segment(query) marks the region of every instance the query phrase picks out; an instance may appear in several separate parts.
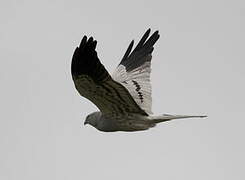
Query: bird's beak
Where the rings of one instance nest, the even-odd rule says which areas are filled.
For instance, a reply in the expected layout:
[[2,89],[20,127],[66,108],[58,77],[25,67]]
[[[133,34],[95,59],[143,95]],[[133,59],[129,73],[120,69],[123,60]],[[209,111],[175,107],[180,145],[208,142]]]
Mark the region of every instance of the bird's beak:
[[84,125],[88,124],[88,122],[86,121],[84,121]]

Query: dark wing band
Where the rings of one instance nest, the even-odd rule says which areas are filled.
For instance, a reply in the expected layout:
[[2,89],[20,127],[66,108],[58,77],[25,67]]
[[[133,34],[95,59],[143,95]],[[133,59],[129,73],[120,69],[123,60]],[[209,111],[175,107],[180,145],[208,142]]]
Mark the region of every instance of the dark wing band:
[[71,67],[71,71],[75,86],[79,93],[83,96],[91,101],[99,108],[102,113],[116,113],[120,114],[127,113],[136,113],[144,115],[147,115],[137,104],[132,97],[126,88],[119,83],[113,80],[105,68],[101,63],[97,56],[96,49],[96,40],[95,42],[91,36],[87,41],[87,36],[84,36],[79,47],[75,51],[73,55]]
[[121,64],[125,66],[126,70],[127,71],[131,71],[138,67],[142,65],[147,61],[151,61],[151,54],[154,48],[153,47],[153,46],[159,38],[160,36],[157,30],[148,38],[150,33],[150,29],[148,29],[143,36],[133,51],[131,52],[134,42],[132,40],[126,51],[120,63]]

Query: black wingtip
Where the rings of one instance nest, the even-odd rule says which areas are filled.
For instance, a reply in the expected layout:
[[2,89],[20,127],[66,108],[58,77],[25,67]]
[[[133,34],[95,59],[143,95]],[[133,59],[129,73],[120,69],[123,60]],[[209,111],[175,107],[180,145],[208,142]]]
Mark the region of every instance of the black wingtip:
[[[146,62],[147,61],[151,61],[151,58],[149,58],[154,49],[154,45],[159,38],[160,37],[159,32],[157,29],[150,37],[151,28],[148,28],[132,52],[130,52],[132,47],[131,48],[131,43],[128,48],[130,51],[127,50],[120,63],[121,64],[125,66],[127,71],[130,71],[140,66]],[[147,55],[147,58],[143,58],[146,57]]]
[[88,36],[84,36],[81,41],[80,46],[75,49],[72,59],[71,66],[71,71],[73,79],[75,79],[79,77],[79,75],[87,75],[91,77],[94,81],[99,81],[97,82],[103,81],[108,78],[110,77],[110,76],[98,58],[96,50],[97,41],[92,37],[91,36],[88,40],[87,37]]
[[86,35],[84,36],[83,37],[80,43],[79,48],[81,48],[82,49],[85,45],[87,41],[87,36]]
[[149,36],[150,34],[151,29],[149,28],[144,34],[135,48],[132,53],[142,48],[145,42]]
[[155,31],[145,43],[144,46],[147,48],[153,47],[156,42],[159,38],[160,37],[158,29],[157,31]]
[[134,40],[132,40],[127,49],[123,57],[121,62],[123,62],[129,55],[131,51],[134,44]]
[[96,49],[97,41],[95,39],[92,43],[91,48],[95,50]]
[[146,32],[147,34],[151,32],[151,28],[148,28]]
[[159,38],[160,37],[159,30],[156,30],[151,36],[151,37],[154,36],[152,37],[157,36]]
[[159,34],[159,30],[157,30],[151,35],[154,36],[161,36]]
[[[148,28],[146,32],[145,32],[143,36],[148,35],[147,37],[148,37],[151,31],[151,28]],[[151,35],[156,34],[158,34],[160,37],[159,32],[159,30],[157,30]]]

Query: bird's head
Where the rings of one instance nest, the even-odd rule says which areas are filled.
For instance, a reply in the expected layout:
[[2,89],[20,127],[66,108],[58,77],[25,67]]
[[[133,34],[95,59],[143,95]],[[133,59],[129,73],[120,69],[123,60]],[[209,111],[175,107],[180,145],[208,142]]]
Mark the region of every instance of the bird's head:
[[97,128],[98,122],[100,120],[101,114],[100,112],[94,112],[92,113],[87,116],[85,122],[84,120],[84,125],[89,124],[94,127]]

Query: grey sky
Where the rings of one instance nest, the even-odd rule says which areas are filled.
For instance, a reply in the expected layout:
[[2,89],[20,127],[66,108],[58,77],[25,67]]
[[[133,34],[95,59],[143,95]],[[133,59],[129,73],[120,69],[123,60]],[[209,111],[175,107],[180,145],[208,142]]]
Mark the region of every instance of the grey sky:
[[[245,147],[244,143],[245,71],[244,54],[245,40],[245,2],[236,0],[232,1],[211,0],[201,1],[192,0],[142,1],[60,1],[2,0],[0,4],[0,72],[1,91],[0,98],[0,180],[37,180],[98,179],[117,180],[134,179],[203,180],[212,179],[217,180],[244,179]],[[71,57],[75,48],[85,34],[93,36],[98,42],[97,52],[102,62],[111,73],[115,69],[132,38],[138,41],[148,27],[160,31],[161,36],[155,47],[152,64],[153,110],[156,114],[166,113],[179,114],[202,114],[210,116],[205,119],[184,119],[161,124],[149,131],[132,133],[102,133],[89,126],[85,127],[82,124],[87,114],[97,109],[93,104],[78,95],[71,80],[70,67]]]

